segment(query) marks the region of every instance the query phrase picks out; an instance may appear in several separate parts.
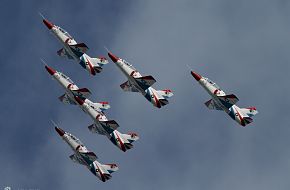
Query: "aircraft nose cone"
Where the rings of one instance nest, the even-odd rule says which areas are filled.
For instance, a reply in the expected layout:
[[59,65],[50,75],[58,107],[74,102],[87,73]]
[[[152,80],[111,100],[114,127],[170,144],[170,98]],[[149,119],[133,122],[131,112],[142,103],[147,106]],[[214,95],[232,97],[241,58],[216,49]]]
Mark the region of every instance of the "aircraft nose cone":
[[78,96],[74,96],[75,100],[77,101],[79,105],[83,105],[84,104],[84,100],[82,99]]
[[108,55],[115,64],[117,62],[119,58],[111,53],[109,52],[108,51]]
[[57,72],[55,70],[50,67],[49,68],[46,64],[45,66],[46,70],[52,75],[53,75]]
[[198,81],[202,78],[199,74],[193,71],[191,71],[192,76]]
[[45,19],[43,19],[43,23],[47,26],[48,29],[52,29],[52,28],[54,25],[52,23]]
[[63,136],[65,133],[61,128],[55,127],[56,132],[57,131],[60,136]]

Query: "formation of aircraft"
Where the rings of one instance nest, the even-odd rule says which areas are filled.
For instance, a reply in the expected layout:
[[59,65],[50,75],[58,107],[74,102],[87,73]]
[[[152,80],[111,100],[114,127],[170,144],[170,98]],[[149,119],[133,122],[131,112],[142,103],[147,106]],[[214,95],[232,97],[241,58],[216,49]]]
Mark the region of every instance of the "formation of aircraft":
[[[95,103],[88,99],[91,93],[87,88],[79,88],[69,77],[62,73],[53,69],[45,64],[46,71],[65,89],[65,93],[59,97],[60,101],[66,104],[77,105],[87,114],[92,118],[93,124],[88,127],[91,132],[106,136],[111,142],[121,150],[125,152],[133,147],[133,142],[140,138],[136,133],[121,134],[117,129],[119,126],[116,121],[107,119],[104,111],[110,108],[109,102],[99,102]],[[173,96],[173,92],[169,89],[161,90],[156,90],[151,86],[157,81],[151,76],[142,76],[131,64],[108,51],[108,55],[110,58],[127,78],[128,80],[119,86],[125,91],[141,93],[153,106],[160,108],[168,104],[168,99]],[[204,77],[191,70],[191,74],[205,90],[209,93],[212,98],[204,104],[210,109],[221,110],[226,112],[230,117],[244,127],[253,121],[252,117],[258,113],[255,107],[243,108],[239,108],[236,104],[239,99],[233,94],[227,94],[223,91],[213,82],[209,79]],[[104,57],[92,58],[86,54],[88,48],[86,44],[82,43],[78,43],[62,28],[53,24],[42,16],[43,22],[46,26],[56,37],[64,47],[57,52],[59,56],[65,57],[76,61],[92,75],[102,72],[102,66],[108,63],[108,60]],[[97,160],[97,156],[92,152],[88,151],[81,141],[71,134],[61,129],[54,122],[55,129],[62,138],[72,149],[75,153],[69,157],[75,162],[84,165],[97,177],[104,182],[111,178],[111,174],[119,169],[116,164],[100,164]]]
[[78,88],[71,79],[62,73],[57,71],[50,67],[46,65],[45,67],[48,72],[53,76],[53,78],[57,80],[65,90],[65,94],[59,97],[62,102],[68,104],[77,105],[86,113],[91,117],[94,123],[88,127],[91,132],[106,136],[109,140],[121,150],[125,152],[129,149],[133,148],[133,142],[139,139],[139,136],[135,133],[121,134],[117,129],[119,126],[117,122],[113,120],[108,120],[105,114],[104,115],[104,111],[110,108],[109,102],[101,102],[95,103],[89,100],[88,98],[91,93],[87,88]]
[[57,132],[62,138],[71,148],[74,152],[75,153],[69,156],[72,161],[79,164],[86,166],[90,171],[102,181],[104,182],[108,180],[112,177],[111,174],[112,173],[118,170],[118,166],[115,164],[102,164],[97,161],[98,158],[95,153],[88,150],[80,140],[73,135],[67,132],[55,125],[55,129]]
[[240,125],[245,126],[253,121],[252,117],[258,113],[258,112],[255,107],[243,108],[239,108],[239,107],[235,105],[239,100],[234,94],[227,94],[222,90],[220,88],[217,84],[213,82],[209,79],[205,77],[203,77],[197,73],[193,71],[191,71],[192,76],[196,79],[199,83],[208,93],[208,94],[213,98],[204,103],[209,109],[216,110],[222,110],[226,112],[231,118],[240,124]]
[[156,107],[160,108],[165,105],[169,104],[168,98],[169,98],[174,95],[170,89],[160,90],[155,90],[155,89],[151,87],[156,81],[152,76],[142,76],[133,66],[123,59],[120,58],[116,56],[110,52],[108,52],[108,55],[111,59],[117,66],[128,79],[129,80],[120,85],[121,88],[125,91],[133,92],[137,92],[141,93],[144,97]]
[[57,51],[57,54],[62,57],[65,57],[69,59],[73,59],[78,62],[85,69],[92,75],[96,75],[96,73],[100,73],[102,69],[102,66],[108,63],[108,60],[104,57],[91,58],[90,56],[86,54],[87,50],[89,49],[87,45],[84,43],[77,43],[73,37],[66,31],[60,27],[56,25],[55,25],[49,21],[47,19],[43,18],[43,22],[47,27],[63,45],[63,46],[64,47]]

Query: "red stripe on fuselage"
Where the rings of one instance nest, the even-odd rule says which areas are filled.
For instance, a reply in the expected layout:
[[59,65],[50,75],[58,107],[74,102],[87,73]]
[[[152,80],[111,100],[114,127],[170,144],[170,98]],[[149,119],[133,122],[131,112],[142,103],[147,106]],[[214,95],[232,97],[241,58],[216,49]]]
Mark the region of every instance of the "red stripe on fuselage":
[[126,151],[125,147],[121,139],[117,133],[115,133],[119,141],[121,148],[124,152]]
[[101,177],[101,179],[104,183],[106,181],[104,176],[97,164],[96,164],[98,171]]
[[152,93],[154,97],[155,101],[155,105],[159,108],[161,108],[161,107],[160,103],[158,99],[152,90]]
[[243,118],[238,111],[238,110],[235,109],[237,113],[240,120],[242,126],[245,126],[245,123]]
[[86,59],[90,69],[92,75],[95,75],[96,74],[94,69],[92,65],[89,60],[90,59]]

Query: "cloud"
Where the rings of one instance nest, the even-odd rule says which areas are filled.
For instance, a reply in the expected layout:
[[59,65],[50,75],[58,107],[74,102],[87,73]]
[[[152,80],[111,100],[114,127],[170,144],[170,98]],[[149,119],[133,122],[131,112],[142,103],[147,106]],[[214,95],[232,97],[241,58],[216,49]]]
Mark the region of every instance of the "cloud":
[[[4,164],[0,172],[1,184],[25,188],[56,189],[110,189],[120,187],[128,189],[256,189],[289,189],[288,175],[289,171],[289,152],[285,145],[289,144],[288,94],[289,48],[288,3],[283,1],[267,2],[258,0],[250,1],[182,1],[137,1],[133,2],[95,1],[80,2],[58,1],[30,4],[20,4],[13,9],[19,14],[9,15],[13,22],[4,21],[8,29],[2,31],[1,40],[3,44],[7,44],[5,51],[2,45],[1,62],[5,63],[0,66],[3,86],[1,104],[3,108],[1,115],[0,141],[2,145],[0,161]],[[88,54],[95,56],[106,53],[102,46],[107,46],[112,52],[130,62],[144,75],[152,75],[157,81],[153,88],[160,89],[171,89],[175,92],[168,105],[160,109],[155,108],[140,94],[123,92],[119,85],[127,80],[112,62],[105,66],[101,74],[93,78],[73,61],[60,59],[55,53],[61,46],[48,32],[37,15],[38,11],[71,33],[77,41],[84,42],[90,47]],[[79,87],[88,87],[93,93],[91,101],[110,101],[111,108],[106,113],[108,118],[116,120],[120,125],[120,132],[135,131],[141,136],[133,149],[125,153],[121,152],[104,137],[89,132],[87,128],[93,121],[77,107],[65,106],[56,99],[64,92],[56,82],[51,80],[40,62],[39,57],[44,58],[48,64],[71,77]],[[186,65],[215,81],[228,93],[235,93],[240,99],[238,106],[256,106],[260,112],[249,127],[241,128],[224,113],[207,110],[203,103],[210,98],[190,75]],[[71,162],[68,157],[72,152],[57,135],[48,120],[54,119],[66,130],[80,138],[89,148],[97,154],[101,163],[117,163],[121,169],[113,175],[113,179],[103,184],[85,168]],[[11,8],[12,4],[4,4]]]

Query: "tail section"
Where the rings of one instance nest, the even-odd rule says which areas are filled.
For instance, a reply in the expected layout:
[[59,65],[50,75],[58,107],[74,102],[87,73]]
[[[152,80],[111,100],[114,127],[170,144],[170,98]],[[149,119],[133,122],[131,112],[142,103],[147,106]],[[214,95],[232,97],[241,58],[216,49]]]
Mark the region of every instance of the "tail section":
[[167,98],[171,98],[169,97],[173,96],[173,94],[171,90],[170,89],[166,89],[164,90],[158,90],[157,93],[161,96],[162,96],[167,99]]
[[131,144],[139,139],[139,136],[135,133],[129,133],[127,134],[121,134],[121,138],[123,139],[125,148],[126,148],[126,150],[133,148],[133,144]]
[[130,149],[133,148],[133,144],[131,144],[139,139],[139,136],[135,133],[133,133],[123,134],[117,131],[114,131],[111,135],[111,139],[110,139],[112,142],[114,144],[120,149],[125,152]]
[[82,54],[84,55],[80,56],[80,65],[87,70],[93,75],[97,74],[95,73],[100,73],[102,70],[102,66],[108,63],[108,61],[105,57],[93,58],[92,58],[86,54]]
[[118,166],[115,164],[102,164],[101,167],[108,171],[110,174],[119,170]]
[[257,109],[254,107],[250,107],[248,108],[241,108],[241,110],[242,112],[250,117],[252,117],[258,113]]
[[240,108],[234,105],[229,109],[229,113],[228,113],[231,118],[237,121],[240,125],[245,126],[253,122],[253,121],[252,117],[258,113],[258,112],[255,107],[247,108]]
[[171,90],[170,89],[167,89],[163,90],[159,90],[157,91],[158,97],[158,101],[159,101],[161,106],[164,106],[170,103],[169,102],[167,99],[171,97],[172,95],[173,97],[173,94]]

